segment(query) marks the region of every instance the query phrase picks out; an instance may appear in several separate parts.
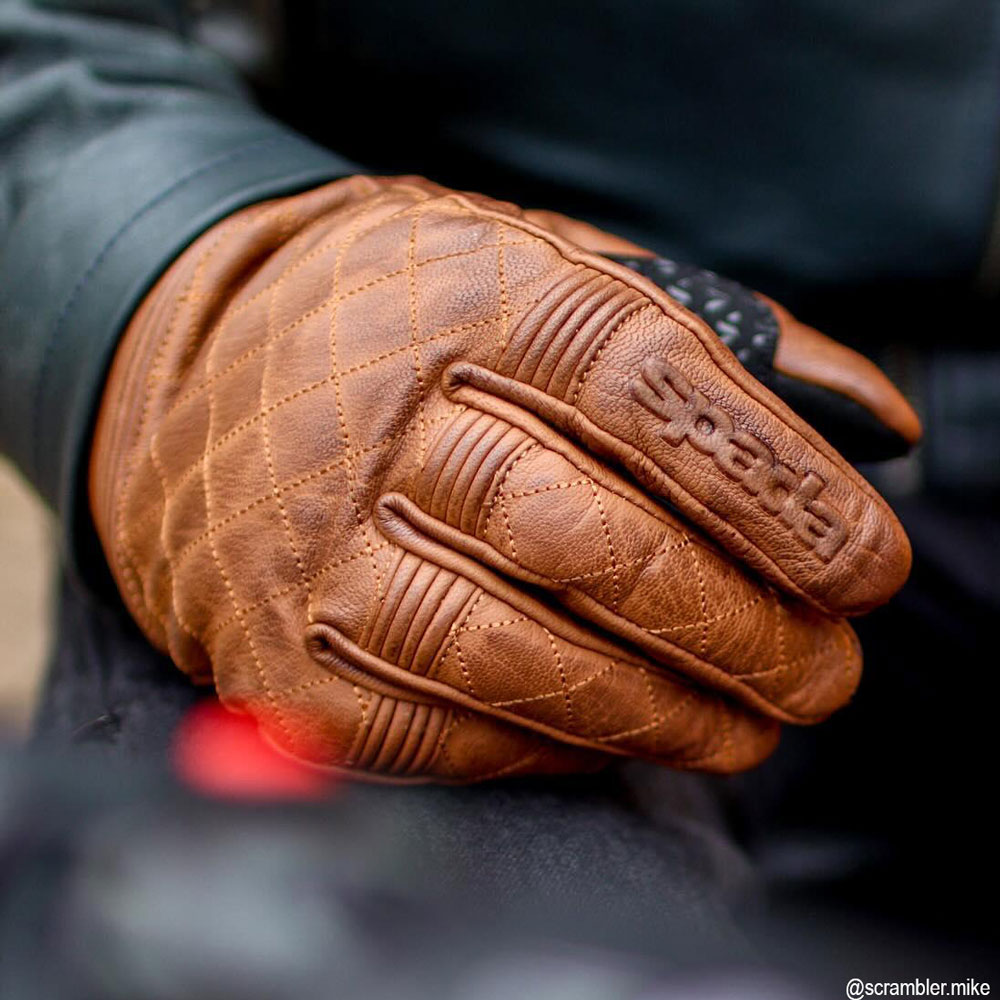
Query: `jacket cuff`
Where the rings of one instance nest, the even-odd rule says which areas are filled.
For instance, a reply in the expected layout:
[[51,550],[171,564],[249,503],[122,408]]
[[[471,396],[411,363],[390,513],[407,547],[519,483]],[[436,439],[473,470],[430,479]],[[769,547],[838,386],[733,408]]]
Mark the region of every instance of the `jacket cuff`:
[[0,390],[0,448],[10,454],[60,516],[71,570],[94,583],[93,566],[104,568],[89,517],[86,486],[87,459],[94,415],[117,340],[145,293],[183,248],[219,220],[248,204],[303,190],[358,171],[357,167],[260,116],[233,108],[225,113],[191,114],[128,123],[89,145],[55,171],[53,183],[27,204],[8,232],[8,242],[0,252],[0,313],[8,330]]

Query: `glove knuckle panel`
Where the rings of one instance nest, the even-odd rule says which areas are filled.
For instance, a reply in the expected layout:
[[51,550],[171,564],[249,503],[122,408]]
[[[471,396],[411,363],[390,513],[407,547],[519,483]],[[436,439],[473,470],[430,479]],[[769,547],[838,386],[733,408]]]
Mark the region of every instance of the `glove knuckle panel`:
[[578,265],[569,266],[547,293],[516,319],[496,366],[496,371],[555,396],[565,398],[577,386],[580,370],[585,370],[602,343],[628,315],[644,303],[640,292],[604,274]]

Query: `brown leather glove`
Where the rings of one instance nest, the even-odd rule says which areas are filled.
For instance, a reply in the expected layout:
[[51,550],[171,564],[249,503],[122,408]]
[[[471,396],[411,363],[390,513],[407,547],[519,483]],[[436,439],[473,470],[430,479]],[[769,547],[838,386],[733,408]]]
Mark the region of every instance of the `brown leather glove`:
[[[909,543],[887,505],[838,453],[745,370],[709,327],[644,276],[581,247],[628,253],[639,249],[586,227],[560,236],[570,222],[411,179],[354,178],[239,212],[210,230],[181,255],[143,302],[120,344],[101,406],[91,464],[91,508],[119,589],[146,635],[196,681],[214,681],[226,706],[252,713],[278,745],[304,760],[406,779],[473,780],[507,774],[590,769],[614,754],[635,755],[677,767],[731,772],[757,763],[774,748],[780,722],[814,723],[847,701],[858,682],[861,652],[844,615],[864,612],[892,596],[909,572]],[[911,418],[902,398],[880,384],[872,392],[901,426]]]

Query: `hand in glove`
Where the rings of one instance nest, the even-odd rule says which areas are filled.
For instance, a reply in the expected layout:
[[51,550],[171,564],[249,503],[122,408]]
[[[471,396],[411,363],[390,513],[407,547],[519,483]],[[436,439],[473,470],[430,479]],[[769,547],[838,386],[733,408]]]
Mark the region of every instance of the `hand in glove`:
[[[907,576],[910,554],[904,533],[884,501],[831,446],[749,373],[720,339],[718,294],[682,305],[684,286],[637,248],[570,220],[440,188],[423,180],[356,177],[239,212],[211,229],[179,257],[146,298],[122,339],[102,401],[90,469],[92,512],[120,592],[146,635],[196,681],[214,682],[225,705],[252,713],[278,745],[304,760],[403,779],[468,781],[509,774],[591,769],[615,753],[678,767],[730,772],[750,766],[774,749],[780,722],[817,722],[848,700],[860,676],[859,644],[844,619],[889,599]],[[780,360],[786,330],[799,339],[799,384],[812,372],[891,435],[912,440],[919,432],[913,413],[877,369],[728,282],[759,309]],[[760,375],[777,368],[754,327]],[[747,317],[735,307],[720,320],[738,329]],[[593,251],[623,255],[647,276]]]

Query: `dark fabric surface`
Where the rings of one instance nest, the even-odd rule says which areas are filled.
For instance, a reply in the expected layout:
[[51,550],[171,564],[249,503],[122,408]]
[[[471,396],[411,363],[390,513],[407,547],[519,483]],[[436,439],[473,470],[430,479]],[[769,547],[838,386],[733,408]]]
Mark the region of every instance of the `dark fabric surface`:
[[35,725],[38,742],[66,748],[85,748],[96,755],[126,761],[131,758],[166,759],[173,732],[183,713],[208,693],[192,685],[168,659],[152,648],[119,604],[99,600],[64,576],[60,579],[53,653]]

